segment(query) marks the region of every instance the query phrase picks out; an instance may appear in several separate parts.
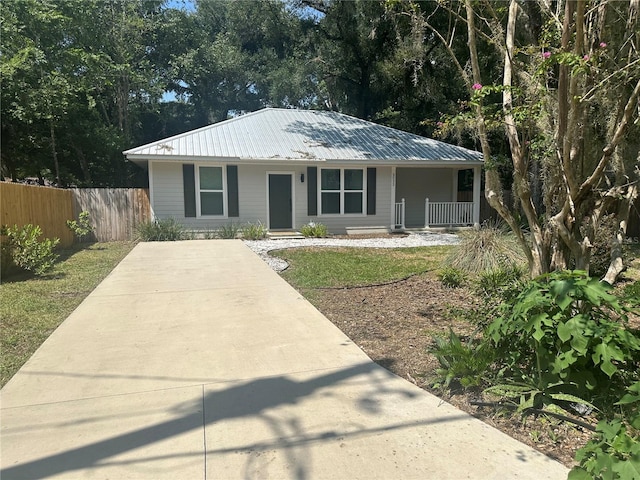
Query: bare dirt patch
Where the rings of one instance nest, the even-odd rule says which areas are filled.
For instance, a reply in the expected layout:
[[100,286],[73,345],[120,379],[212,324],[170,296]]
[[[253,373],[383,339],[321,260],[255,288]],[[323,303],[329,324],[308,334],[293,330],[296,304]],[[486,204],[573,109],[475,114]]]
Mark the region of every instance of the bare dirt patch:
[[434,390],[431,385],[439,365],[437,359],[427,351],[433,346],[434,337],[447,335],[450,328],[461,336],[473,335],[477,328],[470,322],[461,318],[454,318],[450,313],[451,309],[483,308],[478,299],[466,289],[444,288],[431,272],[386,285],[332,289],[306,289],[302,291],[319,310],[366,352],[374,361],[398,375],[439,396],[463,410],[568,466],[572,466],[575,453],[590,438],[590,432],[571,424],[546,417],[529,416],[524,420],[493,408],[473,406],[470,402],[482,399],[482,393],[470,391],[446,394],[441,390]]

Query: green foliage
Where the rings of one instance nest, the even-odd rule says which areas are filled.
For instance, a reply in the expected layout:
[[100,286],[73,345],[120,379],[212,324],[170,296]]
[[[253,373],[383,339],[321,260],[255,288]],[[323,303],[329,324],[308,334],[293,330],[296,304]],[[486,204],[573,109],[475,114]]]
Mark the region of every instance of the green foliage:
[[318,288],[369,285],[397,280],[436,268],[440,262],[443,254],[451,247],[422,247],[397,249],[343,248],[299,248],[274,251],[270,253],[287,261],[291,267],[283,272],[283,277],[296,288]]
[[268,231],[266,227],[260,222],[255,223],[248,223],[243,225],[240,229],[241,234],[243,239],[250,240],[258,240],[266,238]]
[[140,223],[136,228],[138,239],[145,242],[158,241],[174,241],[181,240],[186,238],[186,233],[183,225],[173,218],[169,218],[167,219],[160,219],[153,221],[148,221]]
[[301,232],[305,237],[322,238],[326,237],[328,234],[328,230],[325,224],[313,222],[309,222],[301,227]]
[[636,382],[627,389],[628,392],[616,405],[636,407],[624,418],[618,418],[611,420],[603,420],[598,423],[595,434],[586,445],[576,452],[576,461],[580,463],[571,470],[567,480],[640,480],[640,415],[637,409],[637,404],[640,400],[640,382]]
[[93,227],[91,224],[88,211],[82,211],[79,215],[77,220],[67,220],[66,224],[69,228],[79,240],[81,242],[83,242],[87,236],[93,232]]
[[514,236],[500,225],[485,224],[480,229],[464,232],[461,236],[461,241],[452,251],[445,261],[448,266],[462,270],[469,273],[478,273],[510,268],[523,262],[522,252]]
[[627,327],[626,309],[610,291],[609,286],[578,271],[566,271],[544,275],[530,282],[516,298],[510,309],[505,309],[505,314],[495,319],[487,328],[485,340],[493,343],[499,355],[498,365],[510,384],[528,389],[523,408],[539,408],[552,403],[562,406],[564,401],[586,403],[585,399],[592,400],[597,408],[606,409],[610,404],[611,396],[620,390],[636,367],[640,351],[640,338]]
[[482,385],[486,378],[489,367],[494,361],[495,352],[489,343],[464,341],[450,329],[448,338],[438,337],[434,338],[435,346],[430,351],[438,360],[440,367],[436,372],[438,377],[434,382],[434,387],[450,388],[455,380],[464,388]]
[[476,280],[475,291],[479,295],[487,302],[494,303],[508,302],[516,296],[520,292],[523,285],[523,279],[525,275],[525,271],[523,267],[516,265],[508,265],[510,266],[501,267],[497,269],[487,270],[479,274]]
[[221,226],[217,233],[217,237],[224,239],[233,239],[237,238],[238,234],[240,231],[240,226],[232,223]]
[[625,286],[623,290],[623,294],[626,300],[631,304],[636,306],[640,306],[640,279],[634,282]]
[[448,288],[457,288],[463,285],[467,277],[465,273],[461,270],[455,268],[449,267],[445,267],[439,271],[437,275],[439,279],[444,286]]
[[42,233],[41,227],[28,224],[21,227],[15,225],[12,227],[3,226],[1,234],[6,237],[6,242],[3,242],[3,276],[6,272],[4,266],[14,265],[20,269],[31,272],[36,275],[41,275],[52,269],[58,257],[54,252],[54,248],[59,244],[59,238],[39,240]]

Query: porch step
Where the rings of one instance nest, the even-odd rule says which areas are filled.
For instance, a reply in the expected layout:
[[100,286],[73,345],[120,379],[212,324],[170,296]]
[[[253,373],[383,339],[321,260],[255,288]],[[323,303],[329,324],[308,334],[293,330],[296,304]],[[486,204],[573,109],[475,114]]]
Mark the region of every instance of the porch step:
[[303,239],[307,238],[299,232],[291,231],[282,231],[280,232],[268,232],[267,238],[271,240],[281,240]]

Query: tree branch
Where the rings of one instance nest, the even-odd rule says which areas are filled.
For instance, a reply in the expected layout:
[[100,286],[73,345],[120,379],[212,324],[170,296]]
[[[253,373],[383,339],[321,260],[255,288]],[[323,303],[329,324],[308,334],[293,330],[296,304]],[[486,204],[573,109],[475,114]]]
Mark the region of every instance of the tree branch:
[[622,139],[628,127],[634,112],[638,107],[638,98],[640,95],[640,78],[636,84],[634,89],[626,104],[622,118],[609,144],[603,149],[603,153],[601,159],[591,175],[586,179],[580,187],[574,200],[576,203],[583,200],[589,192],[597,185],[610,161],[612,155]]

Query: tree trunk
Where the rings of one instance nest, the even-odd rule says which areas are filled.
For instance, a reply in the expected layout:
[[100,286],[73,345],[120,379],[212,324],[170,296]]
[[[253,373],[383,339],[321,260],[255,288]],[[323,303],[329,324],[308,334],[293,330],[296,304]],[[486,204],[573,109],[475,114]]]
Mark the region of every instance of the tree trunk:
[[75,151],[79,161],[81,169],[83,173],[84,180],[88,186],[91,184],[91,176],[87,161],[85,156],[83,150],[79,147],[73,142],[71,142],[71,145],[74,150]]
[[59,163],[57,155],[56,147],[55,134],[53,119],[50,119],[49,123],[50,125],[50,135],[52,155],[54,164],[55,175],[56,181],[57,186],[61,186],[60,174]]
[[638,196],[638,187],[636,183],[628,187],[627,194],[620,201],[617,214],[618,228],[612,240],[611,253],[611,262],[603,280],[609,284],[613,284],[624,269],[623,253],[622,249],[627,230],[629,216],[631,211],[631,207]]

